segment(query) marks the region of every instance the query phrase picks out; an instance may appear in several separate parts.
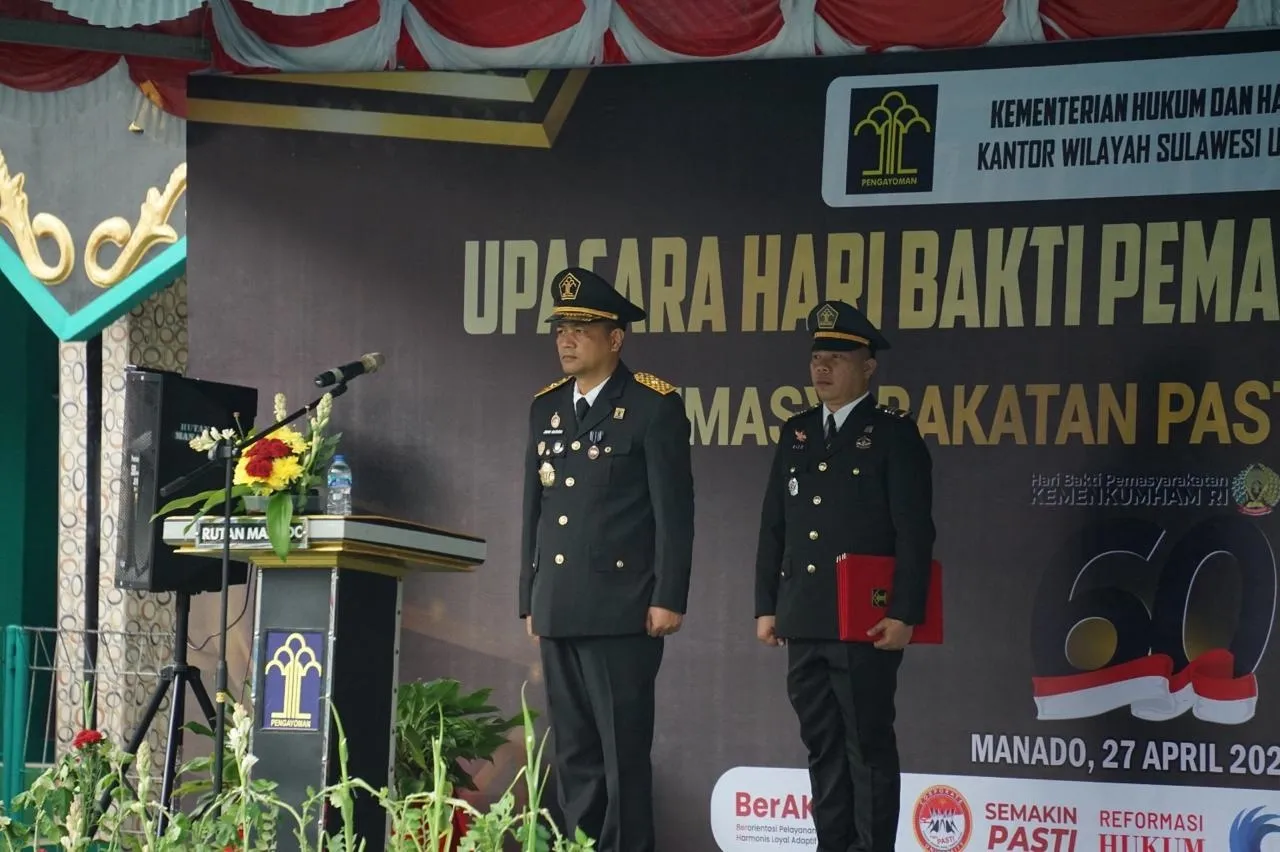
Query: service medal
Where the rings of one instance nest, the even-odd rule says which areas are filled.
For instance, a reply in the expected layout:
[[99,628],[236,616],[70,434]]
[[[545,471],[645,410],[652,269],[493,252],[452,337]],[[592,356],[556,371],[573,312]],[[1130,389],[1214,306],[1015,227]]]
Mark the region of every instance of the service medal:
[[539,470],[539,474],[541,482],[544,487],[549,487],[553,485],[556,477],[555,470],[549,461],[544,461]]
[[598,458],[600,454],[600,451],[598,447],[593,445],[587,450],[587,455],[589,459],[594,460]]

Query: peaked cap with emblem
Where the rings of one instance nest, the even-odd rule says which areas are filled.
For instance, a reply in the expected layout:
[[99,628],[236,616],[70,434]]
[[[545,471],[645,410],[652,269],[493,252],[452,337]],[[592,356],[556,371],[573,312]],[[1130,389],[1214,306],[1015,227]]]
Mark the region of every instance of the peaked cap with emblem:
[[864,314],[855,307],[842,301],[825,301],[811,311],[808,320],[808,328],[812,335],[812,351],[852,351],[866,346],[873,356],[877,351],[890,349],[890,344]]
[[608,320],[624,324],[641,321],[646,317],[646,312],[628,300],[607,281],[595,273],[582,268],[574,267],[564,270],[556,275],[552,282],[552,291],[554,307],[547,322],[590,322]]

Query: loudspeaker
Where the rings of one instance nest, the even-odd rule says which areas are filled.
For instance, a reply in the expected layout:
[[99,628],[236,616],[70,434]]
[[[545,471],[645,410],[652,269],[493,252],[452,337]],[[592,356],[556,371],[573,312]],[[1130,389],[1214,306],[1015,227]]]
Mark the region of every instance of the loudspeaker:
[[[257,408],[257,389],[189,378],[173,372],[129,366],[126,370],[123,431],[124,455],[119,484],[120,508],[117,536],[116,588],[150,592],[181,592],[193,594],[221,589],[221,561],[178,555],[162,539],[163,520],[151,521],[153,514],[172,498],[224,487],[225,468],[220,465],[211,468],[177,494],[161,499],[160,489],[208,461],[206,456],[191,449],[187,442],[207,429],[236,428],[236,418],[245,432],[252,428]],[[247,565],[234,561],[229,568],[232,586],[246,583]]]

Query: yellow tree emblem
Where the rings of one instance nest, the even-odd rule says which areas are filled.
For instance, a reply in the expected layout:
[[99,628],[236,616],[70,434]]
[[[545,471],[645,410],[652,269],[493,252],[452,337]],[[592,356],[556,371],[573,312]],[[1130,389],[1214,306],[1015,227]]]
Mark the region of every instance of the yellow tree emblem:
[[864,176],[916,175],[917,169],[902,167],[903,141],[913,127],[921,126],[926,133],[931,132],[931,123],[921,115],[916,107],[910,104],[902,93],[892,90],[884,96],[879,104],[871,109],[866,116],[854,126],[853,133],[855,137],[865,129],[871,129],[879,138],[879,168],[863,171]]
[[322,669],[313,650],[308,646],[304,637],[299,633],[292,633],[275,653],[266,667],[266,672],[278,672],[284,681],[284,694],[282,709],[271,713],[272,724],[288,727],[302,727],[311,725],[312,715],[301,710],[301,693],[303,680],[310,673],[323,674]]

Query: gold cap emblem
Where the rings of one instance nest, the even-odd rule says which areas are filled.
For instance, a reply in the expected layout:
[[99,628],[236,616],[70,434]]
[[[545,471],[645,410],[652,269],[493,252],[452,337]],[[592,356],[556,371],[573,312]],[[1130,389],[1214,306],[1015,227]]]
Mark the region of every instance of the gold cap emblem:
[[571,273],[565,275],[560,282],[559,289],[561,299],[565,301],[571,301],[575,300],[581,285],[580,280]]
[[818,326],[820,330],[830,330],[835,328],[839,315],[838,309],[828,304],[823,306],[818,312],[817,317]]

